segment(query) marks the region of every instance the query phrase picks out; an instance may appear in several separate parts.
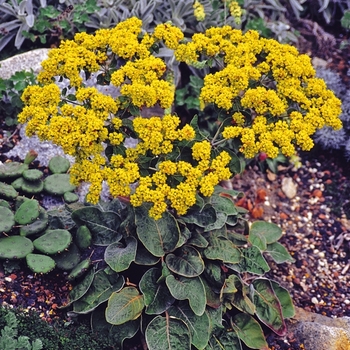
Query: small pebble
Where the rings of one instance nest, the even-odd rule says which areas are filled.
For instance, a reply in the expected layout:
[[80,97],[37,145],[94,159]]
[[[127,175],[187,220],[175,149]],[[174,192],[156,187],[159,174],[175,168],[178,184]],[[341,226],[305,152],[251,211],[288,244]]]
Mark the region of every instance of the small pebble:
[[314,296],[311,300],[312,303],[314,304],[318,304],[319,302],[317,298],[315,297]]

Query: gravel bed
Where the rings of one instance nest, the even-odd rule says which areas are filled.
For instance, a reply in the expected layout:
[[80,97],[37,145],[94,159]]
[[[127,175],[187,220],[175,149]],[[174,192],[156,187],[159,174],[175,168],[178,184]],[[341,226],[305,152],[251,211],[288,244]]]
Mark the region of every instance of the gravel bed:
[[[324,156],[304,156],[302,165],[300,169],[282,168],[277,176],[271,173],[263,174],[256,168],[247,169],[242,176],[235,177],[232,182],[233,188],[245,192],[244,206],[250,207],[250,220],[264,220],[276,223],[283,229],[283,235],[279,242],[283,244],[295,259],[294,263],[275,264],[272,260],[268,262],[272,268],[267,277],[276,281],[289,290],[295,306],[301,307],[305,310],[334,318],[350,315],[350,209],[349,205],[350,185],[350,164],[338,160],[329,154]],[[291,333],[282,338],[271,334],[268,339],[271,349],[300,349],[299,344]],[[287,177],[291,185],[297,191],[292,199],[287,196],[288,190],[283,185]]]

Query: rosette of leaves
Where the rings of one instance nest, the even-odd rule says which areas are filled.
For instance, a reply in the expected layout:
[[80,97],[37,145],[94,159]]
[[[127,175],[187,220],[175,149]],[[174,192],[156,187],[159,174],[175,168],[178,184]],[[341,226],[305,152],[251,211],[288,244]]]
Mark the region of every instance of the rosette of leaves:
[[[33,4],[33,0],[27,0],[19,1],[15,0],[7,1],[2,0],[0,3],[0,15],[1,19],[0,30],[0,52],[14,37],[15,39],[14,45],[18,50],[24,42],[25,38],[22,34],[23,31],[27,31],[34,25],[36,8],[36,4]],[[40,3],[41,8],[46,6],[46,0],[41,0]]]
[[93,206],[81,208],[71,214],[78,226],[83,224],[90,228],[93,242],[105,245],[104,261],[108,267],[91,270],[70,292],[70,303],[77,314],[91,313],[91,320],[94,330],[105,333],[121,346],[126,338],[141,336],[146,342],[148,349],[214,349],[221,348],[240,349],[244,346],[254,349],[268,349],[261,324],[265,325],[279,335],[286,334],[285,319],[294,316],[294,309],[288,291],[263,275],[270,270],[266,256],[278,263],[294,261],[286,250],[278,241],[283,232],[277,225],[261,221],[253,223],[250,227],[244,219],[244,209],[235,206],[234,199],[240,194],[235,191],[218,187],[213,195],[207,199],[198,198],[197,204],[184,216],[176,217],[168,211],[157,221],[149,217],[147,204],[134,208],[129,205],[123,208],[114,200],[108,210]]

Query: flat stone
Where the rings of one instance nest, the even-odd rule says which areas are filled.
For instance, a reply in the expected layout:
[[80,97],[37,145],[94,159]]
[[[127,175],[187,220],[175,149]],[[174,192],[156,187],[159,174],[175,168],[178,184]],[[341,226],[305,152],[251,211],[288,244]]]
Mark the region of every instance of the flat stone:
[[305,311],[305,310],[296,307],[296,315],[292,320],[288,322],[288,331],[294,333],[300,344],[303,344],[305,350],[350,350],[350,317],[332,318],[318,314]]
[[34,72],[37,75],[41,69],[41,62],[48,58],[48,53],[50,49],[42,48],[44,49],[38,49],[30,51],[20,54],[16,55],[5,60],[0,61],[0,78],[4,79],[8,79],[15,73],[19,71],[30,71],[32,68]]

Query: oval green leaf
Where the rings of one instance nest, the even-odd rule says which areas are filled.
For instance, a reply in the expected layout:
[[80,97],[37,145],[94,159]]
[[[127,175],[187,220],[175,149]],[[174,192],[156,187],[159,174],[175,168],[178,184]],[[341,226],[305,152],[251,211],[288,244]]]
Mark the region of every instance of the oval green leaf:
[[228,216],[229,215],[235,215],[237,214],[237,210],[235,205],[233,201],[229,198],[223,196],[217,195],[212,195],[210,198],[210,202],[218,214],[219,212],[224,213]]
[[191,350],[191,338],[189,329],[183,321],[176,318],[165,317],[157,316],[149,323],[146,329],[145,336],[147,345],[149,349],[156,350]]
[[167,212],[163,214],[162,218],[155,220],[149,216],[148,209],[144,204],[142,206],[135,208],[135,220],[137,228],[137,234],[140,240],[148,251],[156,257],[161,257],[175,249],[180,238],[180,230],[176,220],[172,215]]
[[277,264],[283,263],[286,262],[295,262],[295,261],[284,246],[278,242],[273,242],[275,243],[268,244],[265,252],[269,254]]
[[291,318],[295,316],[295,310],[292,299],[287,289],[284,288],[274,281],[270,281],[272,285],[273,289],[275,293],[278,298],[282,308],[282,313],[284,318]]
[[245,313],[241,313],[236,315],[231,319],[231,323],[232,327],[235,331],[240,339],[251,349],[264,349],[268,350],[268,344],[266,343],[263,331],[259,324],[253,317]]
[[207,239],[209,241],[209,245],[204,251],[204,255],[207,259],[216,260],[220,260],[224,262],[234,264],[238,263],[241,259],[241,252],[238,248],[233,245],[231,241],[223,237],[211,234]]
[[67,306],[79,299],[88,291],[93,281],[94,277],[94,271],[95,270],[91,269],[80,283],[74,286],[74,287],[69,294],[69,304],[65,305]]
[[106,249],[104,254],[104,258],[106,262],[114,271],[119,272],[124,271],[129,268],[130,264],[135,260],[137,248],[137,240],[133,237],[127,237],[125,241],[127,245],[124,247],[121,242],[116,242],[109,245]]
[[168,254],[165,259],[168,268],[173,272],[179,275],[186,277],[195,277],[200,275],[204,270],[204,262],[199,252],[194,248],[190,246],[186,245],[176,251],[176,255],[174,254]]
[[205,312],[206,304],[206,292],[203,283],[199,277],[191,278],[181,277],[177,280],[173,275],[166,276],[166,284],[170,292],[175,299],[179,300],[183,300],[188,299],[190,307],[197,316],[201,316]]
[[134,287],[124,287],[121,291],[112,293],[111,297],[109,298],[108,303],[106,310],[106,321],[114,325],[120,325],[128,321],[137,319],[141,315],[144,305],[143,295],[139,294],[138,290]]
[[277,241],[281,238],[282,234],[282,230],[281,229],[278,225],[271,223],[263,221],[255,221],[251,226],[249,236],[249,240],[251,240],[251,237],[256,237],[258,238],[262,236],[265,240],[267,244],[269,244]]
[[242,272],[249,272],[255,274],[262,275],[270,270],[270,268],[263,256],[261,252],[257,247],[253,246],[243,249],[243,258],[238,265]]
[[123,343],[126,338],[130,339],[138,332],[140,323],[139,320],[135,320],[129,321],[121,325],[112,325],[106,321],[105,314],[105,305],[101,305],[91,313],[91,327],[93,332],[100,335],[102,334],[107,337],[110,337],[113,342],[115,343],[118,348],[123,349]]

